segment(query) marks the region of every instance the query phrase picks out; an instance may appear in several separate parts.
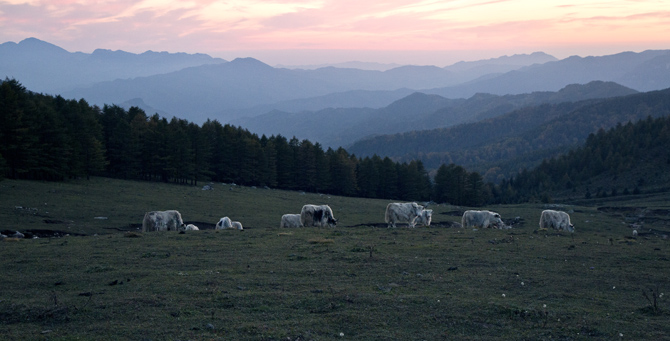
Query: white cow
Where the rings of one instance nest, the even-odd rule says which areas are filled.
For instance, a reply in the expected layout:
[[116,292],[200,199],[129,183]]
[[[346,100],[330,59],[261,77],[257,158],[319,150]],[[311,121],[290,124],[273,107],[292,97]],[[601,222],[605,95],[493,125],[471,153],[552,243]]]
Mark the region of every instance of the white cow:
[[223,229],[232,228],[232,222],[230,218],[226,216],[226,217],[221,218],[215,227],[216,230]]
[[417,226],[430,226],[432,218],[432,214],[433,210],[431,209],[424,209],[418,217],[417,217],[415,222]]
[[304,205],[301,211],[300,218],[301,224],[306,227],[324,227],[328,226],[331,227],[335,227],[337,223],[337,219],[335,219],[331,208],[327,205],[311,205],[307,204],[309,205]]
[[238,221],[232,221],[231,226],[233,228],[239,230],[243,230],[243,228],[242,224]]
[[503,221],[498,213],[485,210],[481,211],[473,210],[469,210],[464,212],[461,223],[464,228],[470,227],[483,228],[495,228],[502,229],[507,228]]
[[301,222],[301,214],[284,214],[281,218],[280,227],[282,228],[303,227],[302,223]]
[[178,211],[174,210],[168,210],[166,211],[154,211],[146,212],[143,220],[142,227],[142,232],[161,231],[176,231],[184,226],[184,224],[181,215]]
[[570,232],[574,232],[574,226],[571,224],[569,215],[565,212],[552,210],[544,210],[542,212],[539,224],[541,228],[547,229],[551,227],[557,230],[564,230]]
[[199,228],[195,225],[191,224],[187,224],[179,229],[181,231],[199,231]]
[[410,203],[388,203],[385,214],[385,222],[389,225],[387,226],[395,228],[397,222],[407,222],[409,227],[415,227],[416,223],[417,217],[419,217],[424,208],[424,207],[414,202]]

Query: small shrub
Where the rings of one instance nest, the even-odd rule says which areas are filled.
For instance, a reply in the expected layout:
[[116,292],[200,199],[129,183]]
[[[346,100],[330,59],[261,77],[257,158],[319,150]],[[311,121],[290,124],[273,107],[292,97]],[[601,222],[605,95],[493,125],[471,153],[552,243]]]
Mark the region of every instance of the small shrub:
[[656,284],[655,288],[642,289],[642,293],[644,298],[646,299],[649,304],[650,305],[642,310],[649,312],[654,315],[658,315],[663,313],[661,308],[659,306],[659,302],[664,294],[660,292],[660,286]]

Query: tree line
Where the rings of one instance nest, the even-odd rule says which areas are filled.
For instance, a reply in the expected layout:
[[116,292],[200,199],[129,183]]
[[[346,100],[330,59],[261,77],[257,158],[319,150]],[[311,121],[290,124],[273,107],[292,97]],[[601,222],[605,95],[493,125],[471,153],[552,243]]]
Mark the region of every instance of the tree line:
[[[670,161],[667,151],[670,146],[670,118],[653,118],[617,126],[609,131],[601,130],[589,136],[584,146],[543,161],[539,166],[521,171],[496,183],[486,182],[480,174],[455,164],[443,164],[430,175],[421,161],[397,162],[387,157],[374,156],[359,158],[342,148],[326,150],[318,143],[281,136],[259,136],[242,128],[209,120],[200,125],[174,117],[169,120],[156,114],[150,116],[137,107],[125,109],[116,105],[92,106],[84,100],[67,100],[61,97],[34,93],[24,88],[17,80],[7,79],[0,84],[0,178],[60,181],[67,179],[95,176],[196,185],[200,182],[218,182],[361,197],[413,201],[432,201],[467,206],[478,206],[495,203],[515,203],[533,201],[550,201],[553,193],[587,186],[593,178],[607,174],[618,176],[653,160],[665,168]],[[640,186],[645,180],[643,175],[637,181]],[[637,187],[620,192],[640,191]],[[600,195],[600,189],[594,189],[593,195]]]
[[[434,183],[421,161],[396,162],[387,157],[376,156],[359,158],[342,148],[326,150],[318,143],[281,136],[259,136],[242,128],[209,120],[200,125],[174,117],[169,120],[156,114],[148,115],[136,106],[126,110],[118,105],[92,106],[84,100],[67,100],[61,97],[34,93],[29,91],[14,79],[6,79],[0,86],[0,174],[8,178],[55,181],[77,178],[96,176],[196,185],[200,182],[217,182],[363,197],[421,201],[435,200],[448,201],[454,204],[480,205],[491,199],[479,176],[455,165],[440,170]],[[470,181],[460,186],[452,187],[459,181]],[[479,179],[471,186],[471,177]],[[452,188],[460,192],[451,195]]]

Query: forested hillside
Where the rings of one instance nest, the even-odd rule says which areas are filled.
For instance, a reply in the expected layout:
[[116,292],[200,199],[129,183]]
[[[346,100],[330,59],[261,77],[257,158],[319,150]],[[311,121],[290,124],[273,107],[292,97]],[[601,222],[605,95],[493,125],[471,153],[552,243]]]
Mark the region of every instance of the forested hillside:
[[608,131],[601,129],[596,133],[589,135],[584,145],[558,157],[544,160],[539,166],[531,170],[525,170],[508,181],[503,181],[501,187],[509,190],[505,195],[511,197],[513,202],[526,201],[533,197],[548,197],[552,195],[590,198],[640,193],[641,186],[654,191],[670,191],[670,116],[655,118],[649,117],[636,123],[618,124]]
[[613,127],[618,123],[634,122],[648,116],[659,117],[670,115],[670,89],[607,99],[582,101],[574,103],[547,104],[520,109],[501,116],[477,122],[447,128],[376,137],[362,141],[347,149],[357,155],[369,155],[376,154],[390,157],[395,160],[421,160],[429,170],[444,164],[454,163],[487,173],[486,180],[499,180],[517,172],[521,166],[530,167],[537,165],[543,159],[577,146],[584,142],[590,133]]
[[[450,162],[440,164],[432,181],[421,161],[396,162],[376,155],[360,158],[342,148],[324,150],[320,144],[281,136],[259,136],[239,127],[208,121],[201,125],[176,118],[169,120],[156,114],[149,116],[136,106],[127,110],[117,106],[92,107],[84,99],[77,101],[30,92],[15,80],[5,80],[0,85],[0,175],[11,178],[56,181],[93,175],[130,179],[195,185],[207,181],[384,199],[446,202],[457,205],[476,206],[492,203],[549,200],[556,193],[571,191],[571,196],[605,195],[602,183],[611,185],[610,194],[668,189],[667,167],[670,163],[669,118],[652,119],[670,111],[670,96],[665,92],[654,92],[597,104],[579,104],[569,117],[552,121],[533,133],[534,140],[521,141],[515,147],[520,152],[533,149],[527,143],[558,143],[575,139],[565,131],[589,131],[594,117],[601,117],[595,129],[631,120],[641,115],[650,116],[644,121],[619,127],[606,134],[602,131],[588,139],[586,146],[557,159],[548,160],[535,170],[527,170],[508,178],[500,178],[500,185],[489,182],[479,173]],[[613,176],[628,185],[623,186],[604,176]],[[504,126],[496,125],[489,131],[493,133]],[[569,104],[545,107],[558,108]],[[667,99],[659,102],[659,96]]]

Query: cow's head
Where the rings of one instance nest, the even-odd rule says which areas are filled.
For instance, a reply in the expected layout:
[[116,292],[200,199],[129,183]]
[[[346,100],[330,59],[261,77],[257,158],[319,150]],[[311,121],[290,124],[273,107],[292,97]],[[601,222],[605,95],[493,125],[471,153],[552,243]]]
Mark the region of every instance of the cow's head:
[[506,226],[505,224],[502,220],[500,214],[493,212],[491,212],[492,216],[491,223],[491,225],[498,229],[502,229],[506,228]]
[[424,221],[426,224],[430,224],[432,218],[432,214],[433,210],[431,209],[427,209],[422,211],[422,217]]
[[568,224],[567,231],[573,233],[574,231],[574,225],[572,224]]
[[415,216],[419,216],[421,215],[423,210],[424,210],[424,206],[418,204],[413,202],[412,205],[412,209]]

